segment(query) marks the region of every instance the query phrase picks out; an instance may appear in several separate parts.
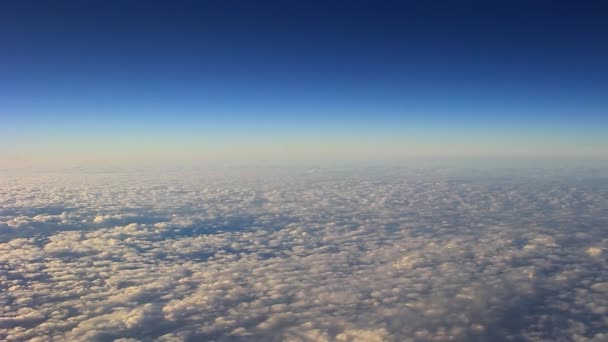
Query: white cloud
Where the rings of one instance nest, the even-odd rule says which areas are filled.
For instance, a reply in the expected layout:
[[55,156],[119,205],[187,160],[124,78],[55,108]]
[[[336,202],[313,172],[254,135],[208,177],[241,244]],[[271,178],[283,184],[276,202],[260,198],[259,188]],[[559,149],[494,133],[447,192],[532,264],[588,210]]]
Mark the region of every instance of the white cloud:
[[[569,179],[556,188],[554,178],[464,181],[454,171],[404,170],[396,174],[392,170],[330,175],[323,173],[238,178],[226,175],[204,177],[196,173],[164,178],[153,175],[91,175],[86,184],[61,177],[24,178],[4,184],[0,222],[0,340],[142,341],[230,340],[265,341],[454,341],[516,339],[602,341],[606,330],[608,275],[604,251],[608,246],[605,228],[606,187]],[[23,189],[38,193],[28,197]]]

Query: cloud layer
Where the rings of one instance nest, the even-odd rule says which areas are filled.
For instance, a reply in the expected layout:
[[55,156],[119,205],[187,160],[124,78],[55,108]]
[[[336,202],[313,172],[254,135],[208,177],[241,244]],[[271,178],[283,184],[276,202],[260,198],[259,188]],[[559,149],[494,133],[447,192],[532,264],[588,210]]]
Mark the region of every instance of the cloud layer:
[[33,176],[2,175],[0,190],[0,339],[10,341],[202,341],[472,341],[519,340],[608,341],[608,182],[580,170],[573,174],[540,169],[515,177],[508,171],[478,173],[438,169],[380,169],[357,171],[280,172],[265,174],[184,171],[167,173],[135,172],[44,174]]

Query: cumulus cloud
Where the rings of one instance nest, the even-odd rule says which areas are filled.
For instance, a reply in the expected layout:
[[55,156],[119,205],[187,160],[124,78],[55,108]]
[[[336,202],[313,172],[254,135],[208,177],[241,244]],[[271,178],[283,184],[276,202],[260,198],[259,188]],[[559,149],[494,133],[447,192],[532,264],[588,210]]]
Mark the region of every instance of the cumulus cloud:
[[189,172],[136,174],[112,173],[80,175],[46,174],[42,177],[14,176],[3,178],[0,217],[0,339],[10,341],[199,341],[436,341],[551,340],[602,341],[608,339],[608,276],[605,250],[608,246],[608,181],[586,181],[583,170],[575,177],[544,171],[517,177],[495,177],[495,173],[469,175],[454,169],[376,169],[349,173],[324,171],[250,175]]

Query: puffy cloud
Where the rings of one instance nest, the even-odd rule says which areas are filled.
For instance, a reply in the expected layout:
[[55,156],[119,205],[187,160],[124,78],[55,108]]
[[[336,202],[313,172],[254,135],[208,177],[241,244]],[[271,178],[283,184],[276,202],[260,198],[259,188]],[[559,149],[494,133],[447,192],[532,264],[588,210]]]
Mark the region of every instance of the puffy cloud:
[[608,273],[606,269],[608,181],[587,181],[582,170],[576,178],[544,171],[511,178],[476,173],[474,177],[455,169],[388,169],[372,171],[256,174],[201,174],[197,171],[156,174],[94,173],[71,178],[64,174],[46,174],[42,177],[15,176],[1,180],[0,241],[0,339],[10,341],[32,340],[47,341],[177,341],[200,340],[233,341],[385,341],[554,340],[601,341],[606,339],[608,304]]

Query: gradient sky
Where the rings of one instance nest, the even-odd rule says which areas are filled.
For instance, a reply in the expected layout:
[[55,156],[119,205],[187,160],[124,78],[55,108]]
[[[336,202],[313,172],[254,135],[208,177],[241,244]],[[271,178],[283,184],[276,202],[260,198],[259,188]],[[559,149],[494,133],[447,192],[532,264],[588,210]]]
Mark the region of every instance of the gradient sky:
[[46,163],[133,162],[144,161],[201,161],[213,159],[352,159],[426,157],[608,158],[608,7],[604,2],[570,1],[414,1],[276,1],[165,1],[9,1],[0,3],[0,166]]

